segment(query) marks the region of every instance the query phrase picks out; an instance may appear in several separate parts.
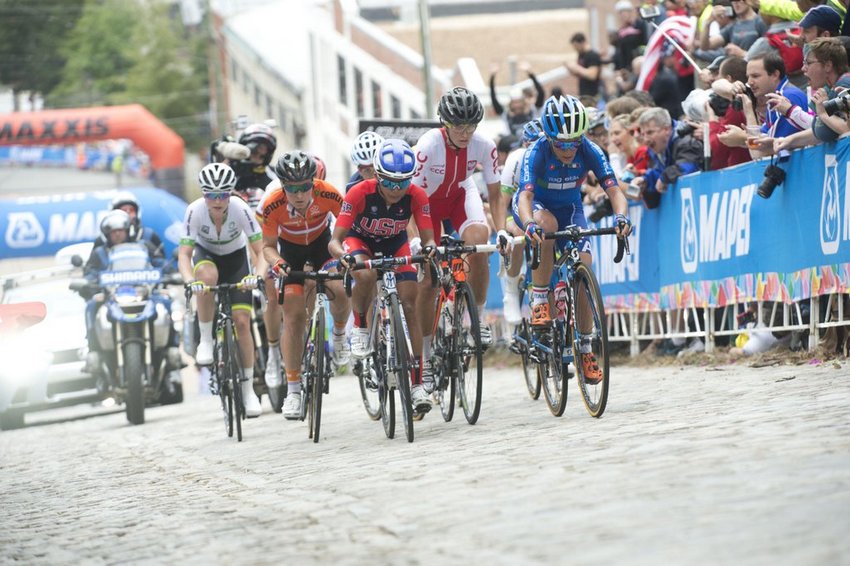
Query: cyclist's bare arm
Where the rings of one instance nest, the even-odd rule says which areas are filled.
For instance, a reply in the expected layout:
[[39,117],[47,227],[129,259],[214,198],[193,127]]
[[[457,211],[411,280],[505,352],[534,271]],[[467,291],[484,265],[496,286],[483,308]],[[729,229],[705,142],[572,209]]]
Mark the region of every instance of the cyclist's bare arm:
[[348,231],[348,228],[337,226],[335,226],[332,236],[332,238],[328,245],[328,252],[335,258],[341,258],[345,253],[342,243]]
[[501,208],[502,198],[501,183],[498,182],[487,184],[489,202],[494,206],[498,207],[492,215],[492,222],[496,231],[503,230],[505,227],[505,218]]
[[269,236],[264,234],[262,240],[262,253],[264,258],[269,265],[274,266],[281,258],[278,248],[278,240],[277,236]]
[[519,217],[523,225],[518,227],[522,230],[524,230],[526,224],[533,220],[532,206],[533,200],[533,191],[527,190],[523,190],[520,195],[518,201],[518,205]]
[[250,257],[252,264],[255,268],[261,264],[261,259],[263,252],[263,242],[259,239],[249,243],[251,244],[249,246]]
[[192,258],[194,246],[185,245],[180,245],[178,253],[178,269],[185,282],[190,282],[194,280],[194,276],[192,262]]

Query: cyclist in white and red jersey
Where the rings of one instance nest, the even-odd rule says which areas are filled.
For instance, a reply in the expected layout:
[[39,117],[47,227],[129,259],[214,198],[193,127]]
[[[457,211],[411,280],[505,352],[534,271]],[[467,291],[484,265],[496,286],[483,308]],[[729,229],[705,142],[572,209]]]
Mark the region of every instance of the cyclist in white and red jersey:
[[[475,131],[483,116],[483,106],[475,94],[463,87],[455,87],[441,97],[437,111],[443,127],[427,131],[417,142],[417,168],[413,182],[422,187],[429,197],[435,240],[439,243],[443,221],[449,221],[465,243],[471,245],[488,243],[490,232],[481,197],[471,177],[480,164],[491,204],[500,206],[500,176],[496,145],[494,141]],[[431,336],[434,320],[434,303],[436,291],[430,284],[430,276],[427,272],[417,295],[417,310],[423,333],[423,353],[426,360],[430,359]],[[474,254],[468,257],[470,285],[480,310],[486,302],[489,279],[488,257],[484,254]],[[481,325],[481,343],[487,347],[491,342],[490,328],[485,324]],[[433,386],[429,363],[423,371],[423,382],[427,390]],[[503,232],[505,217],[500,214],[492,214],[497,231]]]

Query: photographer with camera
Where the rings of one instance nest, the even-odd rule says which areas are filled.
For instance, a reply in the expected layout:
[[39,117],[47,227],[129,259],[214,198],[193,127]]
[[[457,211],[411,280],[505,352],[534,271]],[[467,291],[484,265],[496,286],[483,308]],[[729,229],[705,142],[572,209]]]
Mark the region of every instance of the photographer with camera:
[[793,105],[783,97],[772,95],[769,102],[780,112],[793,116],[808,117],[809,127],[791,136],[774,140],[774,151],[786,150],[835,140],[849,129],[847,121],[848,105],[847,89],[850,89],[850,73],[848,73],[848,58],[844,44],[837,38],[821,37],[808,44],[807,54],[803,67],[813,93],[808,109],[816,113],[813,117],[805,109]]
[[668,185],[675,183],[679,177],[702,169],[703,155],[703,144],[690,133],[680,130],[680,123],[673,120],[665,109],[656,107],[644,111],[638,120],[638,124],[643,141],[647,145],[650,158],[650,166],[642,177],[636,177],[632,182],[641,187],[644,201],[647,208],[655,208],[659,205],[661,196],[667,189]]
[[[806,124],[790,115],[785,115],[772,106],[768,106],[768,95],[775,93],[785,98],[795,106],[805,107],[807,103],[806,94],[791,84],[785,74],[785,66],[781,56],[776,53],[769,53],[752,58],[747,64],[747,84],[737,81],[730,86],[735,95],[732,105],[743,110],[746,119],[747,131],[728,136],[726,141],[727,145],[739,147],[747,146],[752,158],[756,159],[773,154],[773,139],[789,136],[806,128]],[[718,81],[714,84],[721,90],[725,90],[725,86]]]
[[[727,57],[722,61],[718,74],[718,79],[712,83],[712,91],[709,95],[708,103],[709,141],[711,152],[711,169],[716,170],[746,162],[751,161],[750,153],[746,148],[735,145],[731,142],[739,135],[744,139],[745,135],[746,118],[742,111],[732,106],[732,99],[734,95],[733,84],[738,81],[746,82],[746,61],[739,57]],[[724,84],[726,87],[725,96],[721,95]]]

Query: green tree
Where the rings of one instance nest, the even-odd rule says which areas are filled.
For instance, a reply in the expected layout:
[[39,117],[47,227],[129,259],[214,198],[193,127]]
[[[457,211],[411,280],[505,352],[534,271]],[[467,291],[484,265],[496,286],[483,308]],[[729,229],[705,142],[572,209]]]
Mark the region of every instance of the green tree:
[[18,93],[25,91],[36,93],[46,93],[52,90],[60,80],[65,58],[60,49],[66,37],[74,27],[82,12],[83,0],[0,0],[0,84],[10,87],[14,94],[15,110],[18,110]]
[[[181,135],[190,147],[204,147],[208,141],[209,134],[205,126],[208,120],[208,97],[206,59],[202,54],[206,39],[200,35],[194,36],[183,27],[181,21],[174,17],[167,5],[154,4],[147,7],[144,19],[136,26],[133,42],[139,53],[128,73],[124,91],[114,95],[111,100],[117,103],[142,102],[151,111]],[[198,65],[200,52],[202,65]]]
[[86,0],[82,15],[68,36],[61,50],[67,61],[62,71],[62,80],[48,95],[47,102],[50,107],[69,107],[88,106],[109,103],[109,96],[125,90],[129,71],[137,55],[137,50],[132,40],[134,30],[144,13],[142,5],[132,1],[116,0]]
[[184,28],[176,10],[169,4],[152,0],[135,2],[126,0],[86,0],[83,13],[64,45],[63,52],[67,57],[61,83],[48,95],[47,103],[54,107],[65,107],[141,103],[183,137],[190,148],[204,147],[208,139],[208,101],[206,59],[204,54],[205,36]]

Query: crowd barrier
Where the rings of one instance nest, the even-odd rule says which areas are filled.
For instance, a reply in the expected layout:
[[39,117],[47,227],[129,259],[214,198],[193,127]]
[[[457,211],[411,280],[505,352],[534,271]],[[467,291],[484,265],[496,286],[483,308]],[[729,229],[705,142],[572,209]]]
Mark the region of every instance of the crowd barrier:
[[649,210],[636,203],[629,208],[636,232],[632,240],[632,255],[620,265],[612,263],[615,242],[598,238],[593,242],[595,267],[605,299],[611,340],[631,342],[633,354],[639,350],[639,340],[679,337],[702,337],[710,353],[718,337],[739,334],[736,316],[753,303],[758,321],[775,331],[809,330],[809,348],[815,347],[819,329],[849,325],[847,298],[850,284],[850,138],[838,142],[797,151],[778,165],[786,171],[786,179],[767,200],[757,195],[768,160],[683,177],[664,194],[658,209]]
[[[722,337],[733,337],[740,332],[737,316],[751,307],[759,323],[774,331],[809,331],[808,348],[816,347],[819,331],[836,326],[850,326],[850,161],[850,138],[834,143],[796,151],[780,165],[786,172],[786,179],[767,200],[757,195],[768,160],[683,177],[663,195],[659,208],[650,210],[640,203],[631,203],[629,211],[635,230],[630,240],[631,253],[620,265],[613,262],[617,244],[613,237],[592,238],[594,265],[605,301],[610,341],[629,343],[632,355],[638,354],[642,341],[666,338],[702,338],[709,353]],[[503,294],[496,279],[498,260],[491,261],[491,276],[486,319],[499,329]],[[603,218],[597,226],[610,226],[613,218]]]

